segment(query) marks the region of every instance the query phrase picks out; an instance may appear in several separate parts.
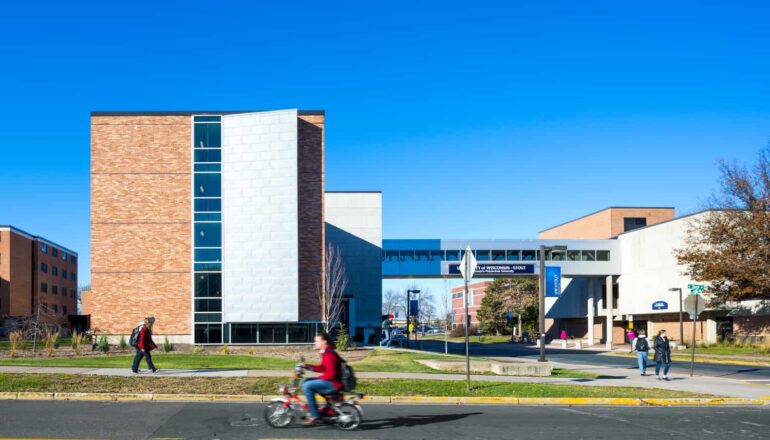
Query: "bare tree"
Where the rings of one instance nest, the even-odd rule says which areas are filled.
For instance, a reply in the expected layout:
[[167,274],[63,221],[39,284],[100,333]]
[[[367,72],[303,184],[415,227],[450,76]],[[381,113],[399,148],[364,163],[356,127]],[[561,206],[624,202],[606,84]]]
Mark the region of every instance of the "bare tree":
[[382,314],[388,315],[392,314],[396,315],[399,310],[404,310],[404,305],[406,300],[404,294],[395,290],[391,289],[383,293],[382,306]]
[[343,309],[343,296],[348,283],[348,279],[345,266],[339,249],[330,243],[328,243],[326,249],[323,278],[321,285],[318,292],[321,305],[325,332],[329,332],[339,324],[339,320]]
[[412,290],[419,290],[420,292],[417,298],[419,301],[417,322],[423,325],[429,323],[436,315],[435,297],[431,289],[423,287],[413,284],[408,288]]

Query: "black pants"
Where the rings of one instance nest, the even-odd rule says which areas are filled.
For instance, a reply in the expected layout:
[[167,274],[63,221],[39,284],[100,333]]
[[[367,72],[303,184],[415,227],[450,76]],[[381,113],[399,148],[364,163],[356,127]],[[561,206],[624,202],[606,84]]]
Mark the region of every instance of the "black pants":
[[152,371],[156,369],[152,362],[150,351],[143,351],[136,347],[136,353],[133,362],[132,371],[137,372],[139,368],[139,364],[142,358],[146,356],[146,363],[148,368]]

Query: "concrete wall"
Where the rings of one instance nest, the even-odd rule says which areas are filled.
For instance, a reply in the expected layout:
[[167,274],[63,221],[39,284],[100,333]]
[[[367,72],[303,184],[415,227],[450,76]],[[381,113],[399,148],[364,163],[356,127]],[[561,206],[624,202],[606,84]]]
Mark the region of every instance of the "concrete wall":
[[355,331],[355,327],[361,327],[367,338],[369,334],[379,334],[382,298],[382,226],[381,222],[382,210],[382,197],[380,192],[326,192],[325,199],[326,240],[340,250],[349,280],[345,294],[351,296],[351,331]]
[[222,201],[223,205],[223,321],[228,322],[278,322],[298,320],[298,217],[297,110],[279,111],[227,115],[222,117],[223,145]]

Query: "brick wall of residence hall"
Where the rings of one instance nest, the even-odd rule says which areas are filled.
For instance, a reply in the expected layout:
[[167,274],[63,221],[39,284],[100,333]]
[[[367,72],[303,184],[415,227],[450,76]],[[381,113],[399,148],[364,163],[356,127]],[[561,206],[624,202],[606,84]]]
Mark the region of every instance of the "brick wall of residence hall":
[[12,232],[10,234],[10,282],[9,315],[14,316],[29,316],[32,312],[33,305],[32,266],[32,240],[22,235]]
[[10,307],[10,261],[10,231],[0,230],[0,316],[9,315]]
[[[77,278],[73,282],[70,277],[71,272],[77,273],[77,261],[73,263],[68,252],[66,261],[62,257],[62,251],[59,247],[57,256],[52,255],[53,245],[47,245],[47,252],[43,254],[39,241],[34,244],[37,264],[34,277],[35,289],[35,308],[41,303],[46,303],[48,321],[63,324],[68,323],[68,315],[77,315]],[[47,272],[41,272],[41,263],[47,264]],[[57,267],[57,276],[52,275],[52,267]],[[43,292],[41,286],[45,282],[47,286],[47,292]],[[57,294],[53,293],[53,286],[56,286]],[[53,312],[53,305],[57,305],[57,311]],[[63,306],[66,306],[67,314],[63,313]],[[63,271],[66,271],[67,277],[63,277]]]
[[[469,303],[468,312],[471,316],[471,325],[478,325],[478,319],[476,315],[482,300],[484,297],[486,287],[491,283],[488,282],[477,283],[469,284],[469,291],[474,288],[473,302],[474,300],[472,307]],[[464,305],[464,301],[462,296],[459,298],[453,298],[451,304],[456,326],[457,325],[463,323]],[[464,286],[452,288],[451,294],[464,293]]]
[[538,234],[538,238],[543,239],[601,239],[610,238],[609,232],[610,232],[612,219],[610,210],[605,210],[600,212],[590,215],[556,227],[543,231]]
[[673,219],[675,216],[675,209],[656,209],[634,208],[624,209],[612,209],[611,212],[612,217],[611,224],[611,236],[614,237],[624,232],[624,217],[646,217],[648,226],[652,225]]
[[93,116],[91,120],[91,193],[92,249],[92,328],[105,334],[128,334],[141,318],[152,313],[157,317],[155,333],[170,335],[190,335],[191,327],[191,120],[190,116]]
[[298,257],[299,320],[319,320],[323,317],[318,290],[322,283],[322,275],[324,256],[324,117],[320,115],[301,115],[298,119]]

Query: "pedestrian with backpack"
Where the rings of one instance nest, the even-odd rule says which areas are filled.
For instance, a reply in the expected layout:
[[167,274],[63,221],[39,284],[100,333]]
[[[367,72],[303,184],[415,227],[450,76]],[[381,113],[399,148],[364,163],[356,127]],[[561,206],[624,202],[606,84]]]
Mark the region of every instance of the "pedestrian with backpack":
[[150,353],[157,347],[152,338],[152,330],[155,320],[155,316],[149,316],[142,321],[139,325],[132,333],[130,340],[130,344],[136,348],[136,353],[133,361],[132,370],[133,373],[139,373],[139,365],[142,358],[145,358],[148,369],[154,373],[160,371],[154,366]]
[[640,329],[638,336],[635,337],[632,342],[632,351],[636,351],[637,361],[641,376],[646,376],[646,370],[649,351],[650,347],[648,339],[647,340],[645,329]]

